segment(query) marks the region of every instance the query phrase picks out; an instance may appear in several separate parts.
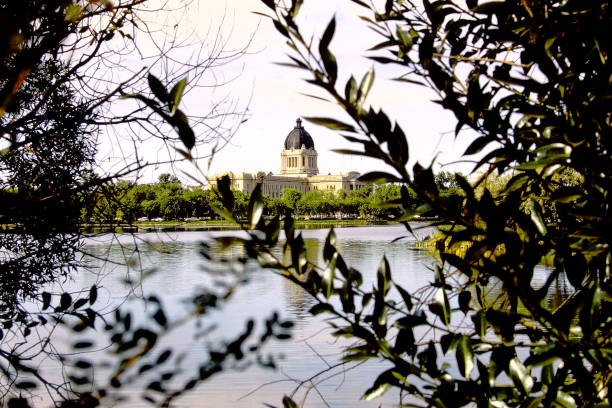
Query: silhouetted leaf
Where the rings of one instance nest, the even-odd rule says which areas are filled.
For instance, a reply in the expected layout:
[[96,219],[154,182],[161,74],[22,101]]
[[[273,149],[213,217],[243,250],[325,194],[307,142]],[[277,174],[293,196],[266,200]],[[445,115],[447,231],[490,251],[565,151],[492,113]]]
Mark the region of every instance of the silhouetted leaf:
[[291,398],[284,394],[282,402],[283,404],[283,408],[299,408],[298,404],[294,402]]
[[254,229],[259,222],[264,209],[264,204],[261,191],[261,183],[257,183],[251,194],[248,205],[247,217],[249,221],[251,229]]
[[[16,382],[15,386],[17,389],[24,390],[29,390],[37,388],[37,384],[31,381],[21,381],[17,383]],[[9,407],[11,406],[9,403]]]
[[72,298],[70,294],[68,293],[63,293],[60,298],[60,306],[61,310],[65,310],[69,308],[72,303]]
[[170,349],[166,350],[160,354],[156,362],[156,365],[159,365],[164,363],[170,356],[172,352]]
[[73,344],[73,348],[76,349],[80,349],[89,348],[93,346],[93,342],[89,341],[80,341]]
[[397,177],[389,173],[378,171],[374,171],[370,172],[364,174],[359,177],[359,180],[368,183],[378,183],[376,184],[382,183],[399,182],[402,180]]
[[322,54],[324,52],[323,51],[327,50],[332,39],[335,31],[336,22],[335,21],[335,17],[332,17],[332,18],[328,24],[321,38],[319,45],[319,49]]
[[324,293],[327,300],[333,292],[333,281],[335,276],[335,272],[336,262],[338,254],[339,253],[335,252],[325,268],[322,278],[322,284],[324,289]]
[[469,310],[469,306],[471,299],[471,294],[469,291],[465,290],[465,291],[459,293],[459,297],[458,301],[459,303],[459,307],[462,312],[466,314]]
[[490,138],[487,136],[483,136],[476,138],[469,146],[464,153],[464,155],[470,155],[478,153],[491,142]]
[[447,325],[450,323],[450,306],[446,292],[443,288],[438,288],[435,295],[435,304],[430,305],[430,310],[439,316],[444,324]]
[[160,308],[153,316],[154,319],[160,326],[165,327],[167,326],[167,321],[166,317],[164,313]]
[[92,305],[96,302],[97,298],[97,289],[96,285],[92,285],[89,292],[89,301],[90,305]]
[[43,301],[42,310],[46,310],[50,305],[51,298],[51,294],[47,292],[44,292],[43,291],[42,296]]
[[305,117],[305,119],[313,123],[324,126],[330,129],[335,130],[341,130],[350,131],[354,132],[356,130],[350,125],[342,122],[331,118],[321,117]]
[[163,84],[160,81],[160,80],[150,73],[149,73],[147,77],[148,83],[151,90],[158,100],[164,103],[169,103],[169,96],[167,91]]
[[396,283],[394,283],[396,289],[397,289],[401,296],[405,304],[407,310],[411,310],[413,306],[411,296],[406,290]]
[[175,115],[177,119],[175,123],[180,139],[185,147],[190,151],[195,145],[195,134],[192,129],[188,122],[187,118],[180,110],[176,110]]
[[392,283],[390,266],[386,256],[383,256],[378,268],[377,274],[378,290],[382,292],[383,296],[386,296],[390,288]]
[[275,1],[273,0],[262,0],[263,3],[268,7],[274,11],[275,9]]
[[309,313],[315,316],[321,313],[328,312],[332,312],[335,310],[334,309],[330,304],[326,303],[317,303],[309,309]]
[[379,397],[383,395],[391,388],[391,384],[384,382],[375,382],[375,384],[366,391],[361,398],[363,400],[371,400]]
[[78,309],[84,305],[88,302],[88,299],[86,298],[80,298],[75,301],[73,305],[73,310],[74,310]]
[[88,369],[92,367],[92,363],[88,361],[84,360],[79,360],[75,363],[75,367],[82,369]]
[[474,358],[471,346],[469,337],[462,335],[458,337],[456,349],[456,361],[457,361],[460,373],[466,378],[468,378],[474,367]]

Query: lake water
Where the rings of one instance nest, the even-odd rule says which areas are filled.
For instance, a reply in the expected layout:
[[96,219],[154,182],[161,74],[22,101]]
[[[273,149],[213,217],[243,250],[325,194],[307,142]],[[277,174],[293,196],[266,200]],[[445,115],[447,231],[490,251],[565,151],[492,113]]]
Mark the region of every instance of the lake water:
[[[341,356],[341,346],[348,344],[330,336],[331,330],[323,318],[309,316],[308,310],[314,303],[303,290],[269,270],[262,270],[251,264],[244,265],[235,260],[224,263],[208,262],[200,253],[203,242],[211,242],[216,237],[238,232],[157,232],[116,235],[106,234],[87,239],[83,251],[92,255],[86,258],[87,267],[79,271],[75,280],[67,283],[65,289],[88,288],[94,283],[101,286],[97,308],[110,317],[117,305],[133,312],[135,324],[148,324],[143,316],[150,314],[151,309],[144,309],[140,298],[154,294],[163,302],[170,321],[177,321],[190,311],[188,298],[214,286],[217,280],[231,281],[230,269],[249,280],[237,288],[229,300],[200,320],[190,319],[167,334],[158,346],[160,351],[167,345],[186,355],[181,364],[184,375],[196,373],[200,362],[206,360],[210,346],[235,337],[243,330],[246,320],[253,318],[260,333],[264,319],[276,311],[282,319],[294,321],[291,340],[267,342],[263,354],[277,356],[277,370],[264,369],[255,364],[226,371],[201,384],[176,401],[174,406],[195,407],[259,407],[266,403],[281,407],[282,395],[295,393],[293,399],[307,407],[367,407],[390,406],[398,404],[398,393],[389,392],[382,398],[367,402],[358,399],[385,367],[378,361],[336,366]],[[432,267],[435,261],[428,253],[415,247],[415,239],[400,225],[341,228],[335,230],[339,242],[338,247],[348,264],[361,272],[365,282],[374,281],[377,268],[384,254],[390,263],[393,279],[412,291],[423,287],[433,280]],[[304,230],[304,234],[309,260],[322,265],[322,248],[328,230]],[[142,386],[151,380],[147,375],[133,375],[134,384],[121,390],[129,400],[121,406],[151,406],[140,398]],[[76,340],[67,333],[57,333],[56,338],[60,343],[71,344]],[[109,359],[108,351],[101,351],[90,357],[96,361]],[[241,255],[239,248],[222,253],[229,258]],[[221,256],[220,250],[212,245],[213,260]],[[103,349],[105,337],[95,339],[97,346]],[[103,372],[97,375],[99,383],[104,384],[105,378]],[[430,230],[416,230],[417,235],[427,235]],[[176,383],[182,383],[179,375]]]

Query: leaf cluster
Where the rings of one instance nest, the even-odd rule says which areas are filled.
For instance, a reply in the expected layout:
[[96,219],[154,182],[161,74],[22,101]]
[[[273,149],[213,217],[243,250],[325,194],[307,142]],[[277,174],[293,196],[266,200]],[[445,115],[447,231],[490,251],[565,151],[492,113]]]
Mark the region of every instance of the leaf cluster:
[[[424,1],[423,10],[406,1],[387,1],[383,12],[364,2],[354,0],[366,13],[361,19],[383,39],[370,49],[374,63],[395,65],[402,73],[397,82],[428,86],[438,94],[437,102],[457,117],[456,137],[465,137],[462,129],[467,126],[478,134],[463,155],[477,155],[475,170],[485,169],[472,183],[459,174],[454,180],[462,194],[448,198],[439,190],[433,170],[417,164],[409,171],[405,168],[409,155],[405,132],[381,110],[368,109],[365,100],[374,80],[374,67],[363,76],[359,86],[353,76],[341,87],[337,77],[340,62],[329,51],[337,24],[333,18],[320,37],[318,49],[302,37],[297,19],[300,2],[294,1],[289,9],[271,6],[273,23],[292,49],[290,65],[311,74],[310,83],[326,92],[351,119],[351,124],[331,118],[308,118],[339,133],[360,148],[340,152],[378,158],[394,171],[364,174],[363,179],[397,183],[414,191],[421,205],[402,213],[406,220],[415,214],[435,216],[446,239],[441,241],[439,266],[435,270],[428,297],[417,299],[395,283],[383,256],[377,283],[371,290],[360,287],[358,274],[347,266],[335,247],[333,230],[327,238],[321,269],[303,260],[300,235],[293,236],[289,219],[285,224],[287,241],[282,248],[291,255],[286,262],[264,262],[307,290],[317,301],[312,313],[329,313],[336,335],[359,339],[358,346],[347,349],[347,359],[377,358],[387,360],[392,367],[382,372],[363,398],[376,397],[393,386],[425,406],[590,406],[610,404],[607,392],[611,376],[610,309],[612,290],[610,285],[609,152],[610,115],[606,103],[610,96],[610,39],[605,33],[611,17],[608,2],[480,2]],[[573,291],[558,304],[547,303],[547,294],[556,282],[569,282]],[[494,172],[511,175],[495,195],[487,188],[475,191]],[[534,277],[544,259],[551,260],[542,284],[535,284]],[[413,329],[422,325],[436,334],[418,340]],[[450,352],[455,356],[457,371],[443,362]],[[394,287],[403,299],[403,305],[387,294]],[[574,182],[564,183],[562,174],[570,173]],[[460,257],[452,247],[467,248]]]

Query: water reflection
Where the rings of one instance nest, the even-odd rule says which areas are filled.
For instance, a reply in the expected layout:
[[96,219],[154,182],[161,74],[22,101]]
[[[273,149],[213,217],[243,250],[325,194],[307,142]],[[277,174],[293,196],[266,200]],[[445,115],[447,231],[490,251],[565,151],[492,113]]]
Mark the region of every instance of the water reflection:
[[[329,328],[323,318],[313,318],[307,313],[314,302],[304,290],[269,270],[261,270],[251,262],[244,263],[237,261],[245,255],[241,247],[231,247],[223,251],[211,239],[229,232],[205,231],[166,231],[119,235],[104,235],[90,238],[84,249],[93,255],[87,261],[90,268],[81,270],[73,284],[77,288],[101,282],[105,289],[103,293],[104,310],[110,311],[130,293],[140,297],[155,293],[166,306],[170,318],[181,316],[190,308],[185,299],[215,288],[215,282],[233,277],[247,283],[238,287],[230,301],[206,317],[201,327],[218,327],[199,340],[194,342],[192,334],[200,330],[195,323],[169,335],[164,341],[177,351],[186,353],[184,371],[195,370],[200,359],[207,354],[207,345],[219,340],[230,338],[243,329],[245,321],[253,317],[260,322],[274,311],[280,311],[283,317],[296,321],[293,340],[288,342],[273,342],[267,346],[266,353],[285,357],[278,362],[278,371],[268,371],[254,365],[245,370],[224,373],[203,384],[180,400],[177,406],[253,407],[268,403],[278,406],[282,395],[291,393],[295,387],[318,372],[323,373],[306,384],[297,399],[306,396],[306,407],[365,407],[392,406],[398,403],[397,394],[389,393],[383,399],[367,402],[358,399],[384,368],[377,360],[363,364],[348,364],[330,369],[339,359],[344,341],[331,338]],[[401,225],[336,229],[338,248],[348,264],[363,274],[365,287],[371,287],[383,255],[388,259],[394,280],[412,292],[433,281],[432,265],[434,261],[428,252],[414,248],[414,240]],[[309,261],[322,265],[322,249],[327,230],[302,230]],[[558,290],[546,300],[552,305],[562,300],[567,288],[564,279],[552,285]],[[201,256],[202,242],[210,243],[210,253],[216,262],[209,263]],[[129,403],[131,407],[145,406],[134,390]],[[146,314],[137,304],[130,305],[137,313]],[[142,281],[143,274],[150,275]],[[430,232],[420,231],[424,236]]]

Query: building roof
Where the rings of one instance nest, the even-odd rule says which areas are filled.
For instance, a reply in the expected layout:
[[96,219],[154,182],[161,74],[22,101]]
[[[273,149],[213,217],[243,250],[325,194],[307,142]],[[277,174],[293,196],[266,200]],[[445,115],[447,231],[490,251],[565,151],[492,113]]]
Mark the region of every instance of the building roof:
[[301,125],[302,121],[299,117],[296,121],[296,125],[294,128],[287,136],[284,143],[284,148],[288,150],[289,149],[300,149],[303,145],[306,149],[310,148],[314,149],[314,143],[312,138],[307,131]]

